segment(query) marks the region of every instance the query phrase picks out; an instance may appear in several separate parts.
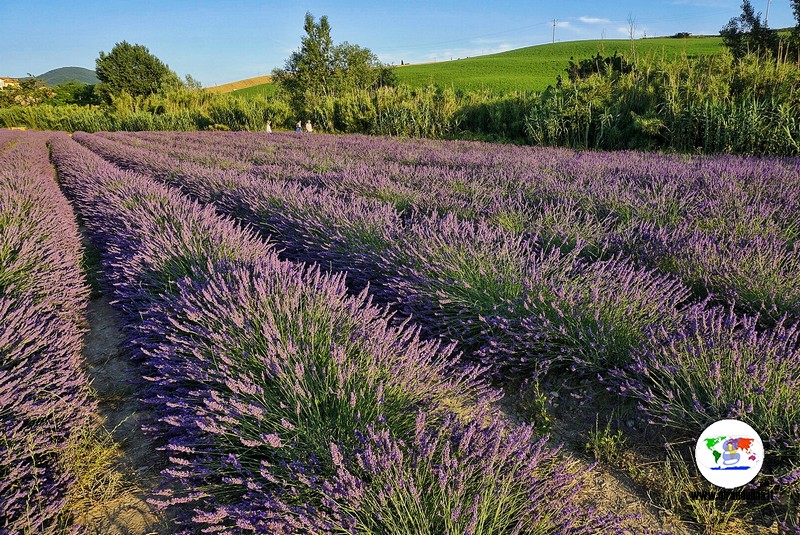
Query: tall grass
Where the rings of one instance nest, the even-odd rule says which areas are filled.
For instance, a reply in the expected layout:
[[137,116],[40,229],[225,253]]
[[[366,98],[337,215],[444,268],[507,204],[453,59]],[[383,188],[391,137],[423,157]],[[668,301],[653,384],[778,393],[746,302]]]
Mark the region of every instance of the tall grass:
[[488,88],[466,92],[456,88],[396,86],[320,98],[310,113],[299,113],[280,95],[246,97],[183,89],[139,99],[122,94],[108,108],[46,105],[0,109],[0,126],[94,132],[101,130],[264,130],[268,120],[275,127],[291,128],[297,120],[310,120],[317,131],[437,138],[460,138],[600,149],[655,149],[685,152],[800,155],[800,66],[781,57],[774,58],[749,55],[737,61],[726,51],[696,58],[663,54],[632,58],[633,71],[622,73],[610,70],[574,80],[556,80],[543,92],[500,93]]
[[526,120],[526,132],[534,144],[606,149],[641,148],[713,153],[724,152],[751,154],[800,154],[800,124],[797,118],[800,113],[800,67],[779,60],[751,55],[735,62],[728,52],[698,59],[681,58],[668,60],[663,58],[640,59],[631,73],[604,72],[549,88],[531,108]]
[[226,95],[213,95],[209,93],[184,91],[171,94],[135,99],[126,94],[116,98],[109,107],[71,105],[57,106],[46,104],[35,106],[17,106],[0,109],[0,128],[25,127],[38,130],[81,131],[91,132],[106,131],[190,131],[211,129],[260,131],[265,129],[267,121],[271,121],[274,127],[289,126],[292,117],[288,105],[280,99],[250,99]]

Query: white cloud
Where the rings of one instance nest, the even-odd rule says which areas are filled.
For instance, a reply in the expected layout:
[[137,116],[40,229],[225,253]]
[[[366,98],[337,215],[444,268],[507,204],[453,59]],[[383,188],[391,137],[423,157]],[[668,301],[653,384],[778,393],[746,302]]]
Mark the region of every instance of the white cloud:
[[612,22],[608,19],[604,18],[590,17],[582,16],[578,18],[582,22],[588,24],[603,24]]
[[570,28],[572,27],[570,22],[566,21],[557,21],[556,23],[556,27],[559,28]]

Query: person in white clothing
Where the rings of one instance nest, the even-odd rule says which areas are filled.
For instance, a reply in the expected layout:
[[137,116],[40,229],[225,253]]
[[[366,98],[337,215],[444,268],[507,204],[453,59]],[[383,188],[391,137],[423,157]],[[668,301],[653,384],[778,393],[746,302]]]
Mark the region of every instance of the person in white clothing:
[[272,133],[271,122],[269,119],[266,123],[266,125],[265,129],[266,133]]
[[310,120],[307,120],[305,124],[305,130],[310,133],[314,131],[313,130],[312,125]]

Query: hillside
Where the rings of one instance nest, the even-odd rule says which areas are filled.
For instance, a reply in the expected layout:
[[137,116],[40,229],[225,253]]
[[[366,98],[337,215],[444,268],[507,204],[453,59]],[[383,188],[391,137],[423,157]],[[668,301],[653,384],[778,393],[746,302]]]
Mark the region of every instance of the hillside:
[[215,93],[225,93],[238,91],[250,88],[256,86],[271,85],[271,76],[267,75],[265,76],[255,77],[233,82],[210,87],[207,88],[208,91]]
[[42,80],[48,86],[52,86],[71,81],[75,81],[87,84],[97,84],[99,81],[96,76],[95,71],[80,67],[63,67],[51,70],[36,77]]
[[269,97],[274,95],[277,89],[276,85],[270,82],[252,86],[245,88],[232,91],[234,95],[242,96],[250,98],[258,96]]
[[[631,50],[631,40],[621,39],[617,40],[594,40],[574,41],[533,46],[500,53],[451,61],[396,67],[395,71],[400,82],[412,86],[423,86],[432,84],[466,90],[488,88],[505,91],[545,90],[548,85],[554,84],[558,75],[564,75],[571,56],[578,60],[593,56],[599,51],[610,56],[614,51],[629,55]],[[685,53],[689,57],[718,54],[723,48],[721,38],[700,36],[681,39],[667,38],[656,38],[640,39],[634,41],[635,50],[638,55],[675,57]],[[274,85],[259,80],[270,77],[258,77],[209,88],[216,92],[232,91],[243,96],[270,95],[274,92]]]
[[[609,56],[616,51],[630,56],[631,40],[591,40],[566,42],[528,47],[501,53],[445,62],[405,66],[394,69],[400,82],[414,86],[423,86],[431,83],[442,86],[451,86],[457,89],[472,90],[486,88],[508,91],[517,90],[542,90],[555,82],[558,75],[564,75],[571,56],[577,60],[593,56],[599,51]],[[662,38],[641,39],[633,41],[637,55],[657,55],[678,56],[684,53],[688,56],[713,55],[722,50],[722,42],[720,37],[692,37],[684,39]]]

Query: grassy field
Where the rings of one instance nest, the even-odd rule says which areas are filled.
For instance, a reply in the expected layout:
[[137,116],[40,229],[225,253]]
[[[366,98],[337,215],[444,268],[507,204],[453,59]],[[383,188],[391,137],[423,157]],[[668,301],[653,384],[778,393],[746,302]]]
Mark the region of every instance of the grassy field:
[[276,86],[272,82],[252,86],[242,89],[234,90],[233,94],[250,98],[260,96],[269,97],[275,94],[276,90]]
[[[585,40],[533,46],[495,54],[450,61],[397,67],[395,71],[400,82],[412,86],[423,86],[431,84],[465,90],[476,90],[486,88],[504,91],[540,91],[555,83],[558,74],[564,75],[571,56],[578,60],[593,56],[599,51],[610,56],[615,51],[629,55],[631,51],[631,40]],[[662,55],[672,57],[685,54],[689,57],[715,54],[723,49],[721,37],[690,37],[685,39],[663,38],[638,39],[634,41],[635,53],[640,56],[655,57]],[[258,82],[259,77],[209,89],[221,92],[234,91],[237,95],[250,96],[271,96],[275,89],[272,83]]]
[[[398,67],[395,71],[400,82],[413,86],[423,86],[431,83],[456,89],[471,90],[486,88],[507,91],[544,90],[549,84],[554,84],[558,75],[564,75],[571,56],[578,60],[593,56],[599,51],[607,56],[617,51],[629,57],[631,50],[631,40],[586,40],[533,46],[501,53],[445,62]],[[640,39],[634,41],[636,55],[674,57],[684,53],[688,56],[713,55],[722,50],[722,42],[720,37],[692,37],[683,39],[663,38]]]
[[260,86],[271,85],[271,76],[267,75],[266,76],[262,76],[250,78],[216,86],[208,87],[207,90],[214,93],[224,93],[242,91],[253,87]]

